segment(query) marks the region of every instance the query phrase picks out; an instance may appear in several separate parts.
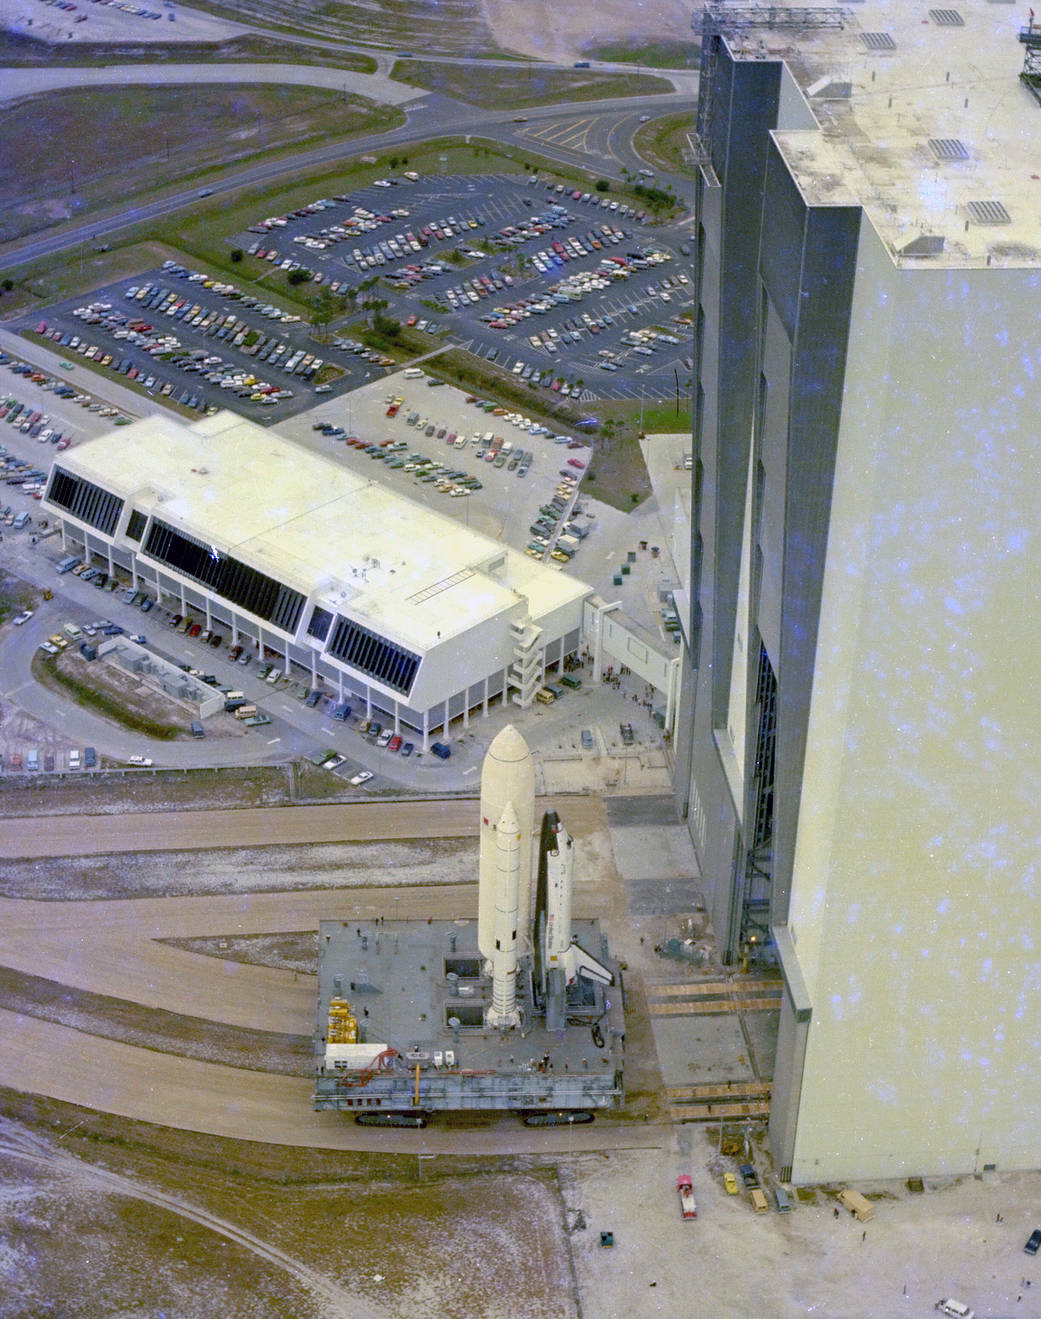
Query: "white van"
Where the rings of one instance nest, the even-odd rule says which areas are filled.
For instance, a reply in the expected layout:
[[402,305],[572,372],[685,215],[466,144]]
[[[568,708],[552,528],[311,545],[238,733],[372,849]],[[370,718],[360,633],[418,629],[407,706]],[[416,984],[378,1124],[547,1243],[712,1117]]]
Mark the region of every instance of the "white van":
[[404,377],[408,379],[416,379],[424,377],[424,372],[419,368],[415,367],[411,367],[404,370]]
[[938,1312],[953,1319],[975,1319],[975,1311],[965,1304],[952,1298],[946,1298],[937,1302],[935,1307]]

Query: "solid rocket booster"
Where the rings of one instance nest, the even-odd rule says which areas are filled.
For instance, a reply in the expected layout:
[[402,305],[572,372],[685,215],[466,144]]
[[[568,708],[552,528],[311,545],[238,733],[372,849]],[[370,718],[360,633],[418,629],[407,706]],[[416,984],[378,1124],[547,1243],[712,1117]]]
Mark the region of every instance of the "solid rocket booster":
[[520,1025],[520,1014],[516,1004],[516,986],[518,959],[518,909],[520,878],[520,827],[512,803],[507,802],[496,826],[496,867],[497,875],[494,918],[494,945],[490,958],[492,982],[492,1001],[485,1018],[487,1027],[504,1028]]
[[532,836],[534,825],[535,780],[534,766],[527,743],[513,725],[508,725],[495,736],[488,749],[482,769],[480,806],[478,946],[489,967],[494,953],[498,878],[497,860],[498,850],[497,827],[507,803],[512,803],[519,831],[518,888],[518,956],[530,951],[532,857]]

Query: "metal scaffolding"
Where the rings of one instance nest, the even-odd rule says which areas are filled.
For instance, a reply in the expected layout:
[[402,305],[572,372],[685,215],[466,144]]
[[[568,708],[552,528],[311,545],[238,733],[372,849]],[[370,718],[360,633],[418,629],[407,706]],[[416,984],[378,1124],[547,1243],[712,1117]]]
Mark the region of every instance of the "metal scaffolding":
[[1018,36],[1020,43],[1024,45],[1024,65],[1020,75],[1021,79],[1037,100],[1041,103],[1041,27],[1036,27],[1032,20],[1029,26],[1020,30]]

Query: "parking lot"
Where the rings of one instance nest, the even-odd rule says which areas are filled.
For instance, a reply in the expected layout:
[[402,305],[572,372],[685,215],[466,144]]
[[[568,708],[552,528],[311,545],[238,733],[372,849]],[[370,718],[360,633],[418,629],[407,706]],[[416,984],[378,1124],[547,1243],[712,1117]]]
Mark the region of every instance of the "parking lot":
[[342,333],[318,344],[308,323],[255,280],[272,268],[332,294],[345,316],[377,297],[390,315],[429,337],[432,348],[450,341],[514,374],[550,398],[556,394],[584,399],[658,397],[689,371],[690,279],[675,260],[679,248],[618,199],[513,177],[497,176],[381,180],[348,196],[314,199],[287,215],[259,216],[249,231],[227,237],[244,251],[241,280],[220,280],[175,262],[20,319],[17,327],[84,359],[92,369],[134,383],[148,397],[202,413],[228,406],[266,424],[305,411],[324,393],[341,395],[396,367],[394,361]]
[[513,175],[411,178],[406,174],[382,180],[347,197],[318,199],[290,214],[258,217],[250,229],[232,237],[253,260],[289,270],[297,263],[342,297],[375,280],[393,315],[432,335],[445,335],[481,357],[536,379],[544,388],[587,397],[634,397],[655,392],[655,375],[666,376],[671,387],[674,368],[689,370],[690,277],[674,263],[683,243],[616,198]]
[[[435,510],[456,517],[474,529],[541,559],[563,563],[575,557],[594,525],[580,487],[591,452],[580,431],[556,435],[527,417],[439,382],[435,358],[427,362],[425,372],[403,371],[344,398],[325,400],[312,414],[294,418],[277,428],[290,439],[332,455],[404,495]],[[557,543],[568,525],[581,531],[560,549]],[[576,558],[576,571],[582,576],[581,556]],[[546,530],[534,530],[541,518]]]
[[229,282],[215,280],[170,261],[158,270],[105,288],[88,299],[69,300],[49,308],[38,318],[23,318],[19,327],[84,358],[101,372],[136,382],[148,398],[175,403],[201,413],[230,405],[258,421],[273,413],[281,417],[310,406],[324,373],[333,377],[340,392],[368,376],[345,350],[315,344],[302,318]]

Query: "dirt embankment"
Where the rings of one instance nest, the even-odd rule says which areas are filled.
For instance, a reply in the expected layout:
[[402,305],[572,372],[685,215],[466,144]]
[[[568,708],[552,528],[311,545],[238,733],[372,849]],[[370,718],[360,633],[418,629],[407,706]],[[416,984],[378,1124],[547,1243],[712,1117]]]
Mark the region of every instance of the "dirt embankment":
[[691,34],[691,5],[674,0],[600,0],[596,6],[554,4],[551,0],[483,0],[486,18],[498,42],[504,48],[547,60],[566,62],[585,57],[591,48],[628,43],[636,47],[644,42],[668,40],[688,41]]

